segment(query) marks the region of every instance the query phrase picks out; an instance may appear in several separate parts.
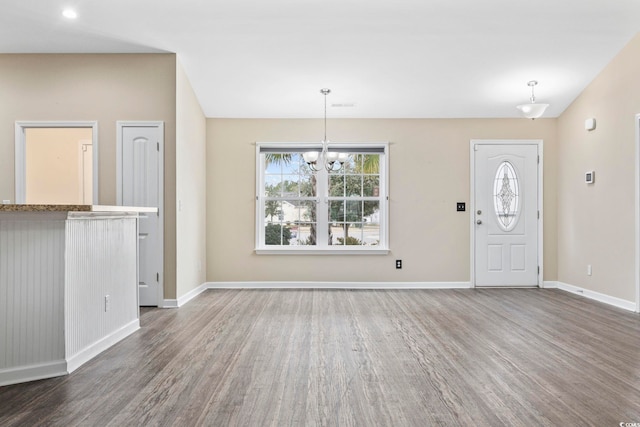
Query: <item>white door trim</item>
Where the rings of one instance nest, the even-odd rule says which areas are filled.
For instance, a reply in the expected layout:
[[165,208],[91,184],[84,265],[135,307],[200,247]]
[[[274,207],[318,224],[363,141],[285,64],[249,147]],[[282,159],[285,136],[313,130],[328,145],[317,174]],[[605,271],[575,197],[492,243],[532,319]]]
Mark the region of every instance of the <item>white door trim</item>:
[[540,269],[538,277],[538,287],[544,287],[544,283],[543,279],[544,275],[543,240],[544,233],[543,232],[543,174],[544,167],[543,160],[543,140],[470,140],[470,200],[469,204],[470,208],[469,212],[470,220],[470,279],[471,287],[476,287],[475,260],[475,190],[475,153],[474,146],[478,144],[483,145],[537,145],[539,158],[538,169],[538,209],[540,212],[540,216],[538,224],[538,262]]
[[99,202],[98,192],[99,184],[99,160],[98,137],[98,121],[15,121],[15,204],[24,204],[26,200],[26,137],[25,130],[28,128],[92,128],[93,157],[93,204],[98,206]]
[[636,153],[635,164],[635,179],[636,183],[635,188],[636,197],[635,204],[635,280],[636,284],[635,311],[640,313],[640,113],[635,116]]
[[[163,266],[164,256],[164,121],[116,121],[116,181],[117,185],[116,198],[117,205],[122,205],[123,194],[122,189],[123,172],[122,159],[123,148],[122,131],[124,127],[158,127],[160,132],[159,151],[159,175],[158,214],[160,227],[158,235],[159,243],[163,250],[160,252],[162,259],[159,260],[159,265]],[[158,308],[163,307],[164,295],[164,268],[160,273],[158,291]]]

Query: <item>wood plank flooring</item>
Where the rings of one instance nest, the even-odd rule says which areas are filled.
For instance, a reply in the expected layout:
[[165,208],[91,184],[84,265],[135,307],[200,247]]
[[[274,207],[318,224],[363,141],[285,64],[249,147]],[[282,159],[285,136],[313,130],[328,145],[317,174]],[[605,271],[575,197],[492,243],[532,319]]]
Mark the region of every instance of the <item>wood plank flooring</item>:
[[523,289],[471,290],[209,290],[178,310],[142,309],[141,329],[68,376],[0,388],[0,426],[228,426],[617,426],[622,422],[640,422],[640,316],[556,290]]

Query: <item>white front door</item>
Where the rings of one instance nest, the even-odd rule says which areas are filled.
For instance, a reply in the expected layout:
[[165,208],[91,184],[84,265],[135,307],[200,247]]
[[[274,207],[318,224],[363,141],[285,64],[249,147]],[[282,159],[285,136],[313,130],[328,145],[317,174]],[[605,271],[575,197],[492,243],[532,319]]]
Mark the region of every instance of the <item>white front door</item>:
[[534,143],[528,144],[507,144],[473,143],[474,160],[474,211],[472,215],[474,234],[474,269],[476,286],[537,286],[539,282],[538,241],[538,145]]
[[121,175],[118,201],[125,206],[148,207],[158,207],[158,213],[139,213],[139,304],[143,306],[158,306],[161,298],[163,265],[162,222],[163,215],[161,209],[162,174],[161,153],[163,145],[163,130],[161,124],[145,125],[118,122],[120,156],[119,161]]

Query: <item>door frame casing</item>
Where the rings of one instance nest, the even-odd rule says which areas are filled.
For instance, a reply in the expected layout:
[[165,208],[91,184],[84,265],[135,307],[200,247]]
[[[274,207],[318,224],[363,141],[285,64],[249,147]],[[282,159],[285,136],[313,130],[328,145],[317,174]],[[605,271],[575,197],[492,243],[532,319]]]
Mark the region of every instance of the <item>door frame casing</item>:
[[476,229],[475,224],[475,151],[474,147],[477,145],[536,145],[538,149],[538,180],[537,184],[538,200],[537,199],[539,213],[537,238],[538,250],[538,266],[540,268],[537,281],[540,288],[544,288],[544,280],[543,235],[544,237],[543,228],[543,172],[544,168],[543,159],[543,140],[496,140],[472,139],[470,142],[470,192],[469,213],[470,219],[469,223],[470,229],[470,287],[476,288],[476,276],[475,267],[476,257],[475,248],[476,242],[475,233]]
[[160,248],[161,246],[159,265],[161,269],[159,273],[158,300],[158,308],[164,308],[164,121],[116,121],[116,203],[121,206],[123,202],[122,186],[123,182],[123,167],[122,163],[123,143],[122,132],[124,127],[156,127],[160,130],[158,170],[159,177],[158,212],[158,218],[159,224],[158,237]]
[[15,121],[15,191],[14,198],[16,204],[24,204],[26,201],[26,135],[25,130],[29,128],[92,128],[92,134],[93,156],[92,163],[93,168],[92,179],[93,195],[92,200],[94,205],[99,205],[99,155],[98,132],[98,121]]

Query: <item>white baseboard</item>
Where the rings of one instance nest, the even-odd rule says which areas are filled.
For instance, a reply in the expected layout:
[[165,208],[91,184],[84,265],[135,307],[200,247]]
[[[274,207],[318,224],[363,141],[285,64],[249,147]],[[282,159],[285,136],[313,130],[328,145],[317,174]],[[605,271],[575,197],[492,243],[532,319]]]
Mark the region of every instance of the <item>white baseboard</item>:
[[266,281],[264,282],[207,282],[205,285],[210,289],[467,289],[471,287],[470,282],[301,282],[297,281],[285,282],[272,282]]
[[139,319],[135,319],[126,325],[110,334],[65,360],[61,360],[39,364],[30,365],[0,370],[0,386],[8,385],[43,379],[66,375],[72,372],[94,357],[139,329],[140,329]]
[[0,370],[0,386],[8,385],[32,381],[66,375],[67,373],[67,363],[63,360],[60,360],[39,364],[30,365]]
[[209,283],[203,283],[203,284],[194,289],[193,289],[184,295],[176,299],[163,299],[161,304],[158,308],[178,308],[184,305],[204,291],[210,288]]
[[82,350],[72,356],[67,358],[67,372],[70,373],[77,369],[82,365],[94,357],[131,334],[140,329],[140,323],[138,318],[129,323]]
[[631,301],[626,300],[600,293],[561,282],[545,282],[545,288],[555,288],[591,299],[597,301],[604,303],[626,310],[634,312],[636,311],[636,303]]
[[159,308],[178,308],[178,300],[176,299],[163,299],[161,303],[162,304],[157,307]]
[[209,289],[208,283],[204,283],[182,296],[177,299],[177,305],[179,308],[197,296],[204,291],[208,289]]

